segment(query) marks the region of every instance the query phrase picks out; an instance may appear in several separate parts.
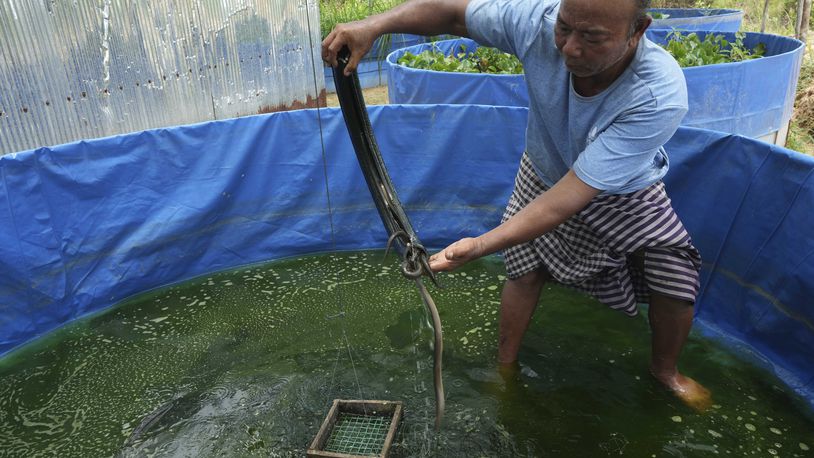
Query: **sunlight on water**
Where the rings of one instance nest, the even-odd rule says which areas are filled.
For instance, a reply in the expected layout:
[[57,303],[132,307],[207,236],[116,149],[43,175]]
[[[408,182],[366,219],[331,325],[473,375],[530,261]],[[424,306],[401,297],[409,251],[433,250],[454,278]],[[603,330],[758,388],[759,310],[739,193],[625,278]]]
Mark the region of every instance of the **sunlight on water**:
[[140,296],[92,318],[75,322],[0,360],[0,456],[303,456],[335,398],[403,400],[406,412],[390,456],[632,456],[812,456],[814,417],[780,382],[712,342],[693,335],[682,358],[684,371],[712,390],[716,404],[703,415],[689,410],[653,382],[647,372],[649,333],[645,317],[630,318],[609,310],[583,295],[558,287],[547,287],[521,353],[521,372],[505,378],[496,371],[494,360],[500,288],[505,279],[500,261],[492,257],[453,274],[442,274],[443,289],[430,288],[441,314],[445,335],[444,379],[448,404],[441,434],[433,433],[432,332],[414,284],[400,276],[395,257],[382,263],[382,252],[359,252],[303,257],[205,277]]

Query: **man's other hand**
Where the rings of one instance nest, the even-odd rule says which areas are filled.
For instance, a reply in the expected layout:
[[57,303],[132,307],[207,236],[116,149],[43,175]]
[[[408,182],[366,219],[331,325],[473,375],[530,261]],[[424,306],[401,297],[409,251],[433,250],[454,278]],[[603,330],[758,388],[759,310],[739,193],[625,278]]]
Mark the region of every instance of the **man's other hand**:
[[444,271],[451,271],[461,266],[466,263],[483,256],[483,248],[478,238],[465,238],[455,242],[429,258],[430,269],[435,272]]

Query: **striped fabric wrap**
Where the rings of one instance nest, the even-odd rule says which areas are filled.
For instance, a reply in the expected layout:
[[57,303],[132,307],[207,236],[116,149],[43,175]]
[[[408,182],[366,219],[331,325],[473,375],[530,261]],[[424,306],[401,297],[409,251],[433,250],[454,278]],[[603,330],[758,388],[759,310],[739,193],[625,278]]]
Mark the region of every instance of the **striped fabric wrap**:
[[[699,287],[699,273],[701,258],[690,237],[671,205],[663,185],[660,181],[642,190],[623,195],[599,194],[581,211],[551,231],[530,242],[512,247],[503,251],[508,278],[514,279],[542,267],[548,271],[554,281],[586,292],[611,308],[635,317],[638,311],[636,303],[648,303],[651,292],[694,303]],[[514,190],[503,216],[506,221],[548,188],[538,177],[529,159],[524,153],[516,178]]]

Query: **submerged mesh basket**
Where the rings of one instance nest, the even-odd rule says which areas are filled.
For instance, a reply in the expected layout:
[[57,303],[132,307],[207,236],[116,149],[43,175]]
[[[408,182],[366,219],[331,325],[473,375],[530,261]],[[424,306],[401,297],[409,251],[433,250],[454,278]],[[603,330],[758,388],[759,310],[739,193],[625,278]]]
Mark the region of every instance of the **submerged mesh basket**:
[[401,402],[383,401],[334,400],[333,404],[317,435],[313,441],[307,453],[307,457],[332,457],[336,458],[365,457],[387,457],[401,416],[402,406]]

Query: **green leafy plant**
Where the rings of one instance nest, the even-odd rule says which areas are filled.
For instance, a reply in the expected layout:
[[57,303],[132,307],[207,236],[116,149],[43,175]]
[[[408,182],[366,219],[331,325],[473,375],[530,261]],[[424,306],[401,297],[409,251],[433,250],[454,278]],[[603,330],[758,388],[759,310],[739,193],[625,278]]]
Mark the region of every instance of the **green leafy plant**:
[[747,48],[743,43],[744,33],[740,32],[735,34],[735,40],[731,42],[725,39],[723,35],[710,33],[705,36],[703,42],[695,32],[684,35],[678,31],[672,31],[667,37],[668,43],[663,46],[678,62],[681,67],[687,67],[743,61],[762,57],[765,53],[765,44],[760,43],[752,49]]
[[398,60],[399,64],[412,68],[438,71],[468,73],[513,74],[523,74],[523,65],[516,56],[490,47],[479,47],[473,52],[467,52],[466,47],[462,45],[458,53],[453,52],[447,55],[440,51],[434,44],[432,48],[417,54],[406,52]]

